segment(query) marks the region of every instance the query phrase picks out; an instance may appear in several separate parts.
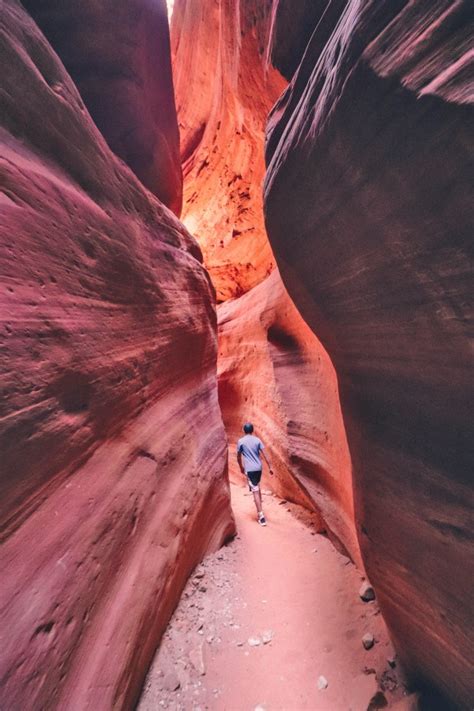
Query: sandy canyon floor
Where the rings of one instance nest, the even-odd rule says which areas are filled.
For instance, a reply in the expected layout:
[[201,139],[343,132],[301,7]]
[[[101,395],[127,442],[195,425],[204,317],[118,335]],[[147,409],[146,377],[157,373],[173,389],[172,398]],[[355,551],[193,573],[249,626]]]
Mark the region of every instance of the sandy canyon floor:
[[[363,578],[348,558],[338,552],[326,537],[315,533],[309,516],[299,507],[281,500],[266,491],[263,502],[269,524],[264,528],[257,525],[252,497],[245,488],[232,485],[232,503],[239,534],[233,542],[203,561],[187,585],[150,670],[138,709],[144,711],[165,708],[180,711],[230,710],[269,711],[277,710],[350,711],[384,708],[402,700],[406,692],[391,644],[376,602],[364,603],[357,594]],[[367,651],[362,644],[362,637],[368,633],[373,635],[376,644]]]

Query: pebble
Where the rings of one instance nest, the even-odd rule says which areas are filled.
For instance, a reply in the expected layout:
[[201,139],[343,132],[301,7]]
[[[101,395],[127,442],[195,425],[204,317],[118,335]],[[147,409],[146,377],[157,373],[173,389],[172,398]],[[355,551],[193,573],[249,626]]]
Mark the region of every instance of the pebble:
[[377,691],[371,699],[367,708],[367,711],[375,711],[379,709],[385,708],[389,705],[387,699],[381,691]]
[[193,666],[200,675],[205,675],[205,667],[204,662],[202,644],[198,647],[192,649],[189,655],[190,660]]
[[262,641],[264,645],[269,644],[272,640],[274,635],[273,630],[267,630],[262,633]]
[[375,600],[375,592],[372,586],[366,581],[364,581],[361,586],[359,591],[359,595],[361,599],[365,602],[369,602]]
[[319,690],[323,690],[327,688],[328,687],[328,683],[327,679],[323,676],[320,676],[318,679],[317,685]]
[[251,637],[249,638],[248,639],[248,644],[253,647],[258,646],[262,643],[261,642],[260,638],[256,637]]
[[172,672],[171,672],[165,676],[163,680],[163,687],[167,690],[172,692],[177,691],[180,687],[180,681],[178,677]]
[[372,634],[370,633],[366,633],[362,638],[362,643],[365,649],[367,650],[371,649],[374,645],[375,644],[375,640]]

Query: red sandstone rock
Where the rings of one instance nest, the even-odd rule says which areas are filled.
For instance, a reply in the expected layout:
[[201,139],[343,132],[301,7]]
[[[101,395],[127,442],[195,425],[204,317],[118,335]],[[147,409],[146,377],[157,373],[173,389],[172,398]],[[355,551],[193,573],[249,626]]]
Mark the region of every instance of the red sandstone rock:
[[15,0],[2,4],[0,54],[2,68],[1,193],[2,246],[1,341],[2,364],[0,518],[2,583],[0,587],[0,696],[2,709],[107,709],[132,708],[157,643],[188,575],[207,549],[215,549],[233,530],[226,477],[226,441],[218,407],[216,380],[216,326],[212,288],[201,264],[198,246],[174,215],[145,189],[126,166],[113,155],[88,115],[71,80],[42,35]]
[[203,250],[204,260],[216,288],[218,302],[239,295],[263,280],[273,268],[274,261],[264,229],[261,190],[264,173],[263,147],[265,123],[269,110],[283,89],[286,83],[275,69],[265,67],[264,51],[268,36],[270,3],[253,0],[206,2],[202,0],[175,0],[171,31],[177,108],[181,135],[181,152],[185,177],[183,219],[187,227],[198,239]]
[[230,442],[230,472],[236,480],[242,479],[235,458],[236,441],[242,434],[242,424],[249,420],[255,424],[256,432],[265,442],[275,470],[274,479],[264,473],[264,489],[270,487],[281,496],[318,512],[321,517],[321,529],[325,529],[345,547],[356,561],[361,563],[354,523],[351,466],[339,403],[336,376],[326,352],[300,316],[283,286],[277,270],[270,277],[241,298],[218,306],[219,334],[219,399]]
[[307,44],[310,39],[316,24],[328,10],[330,5],[336,4],[327,0],[282,0],[272,0],[272,6],[270,26],[270,36],[267,51],[267,60],[290,81],[300,62]]
[[468,146],[472,143],[472,112],[469,106],[468,2],[357,2],[347,2],[331,26],[329,11],[313,34],[300,67],[270,119],[265,204],[267,230],[285,283],[305,319],[328,350],[338,375],[342,406],[353,463],[356,518],[364,562],[403,663],[413,675],[439,688],[460,705],[472,705],[474,674],[468,640],[474,614],[472,607],[472,489],[469,481],[472,396],[467,334],[468,306],[469,243],[472,236],[472,193],[467,189],[469,170]]
[[182,202],[182,175],[179,163],[179,139],[171,71],[170,44],[166,5],[165,0],[89,0],[85,2],[65,2],[61,0],[25,0],[24,5],[38,24],[61,59],[76,85],[87,108],[112,150],[129,165],[141,181],[179,216]]

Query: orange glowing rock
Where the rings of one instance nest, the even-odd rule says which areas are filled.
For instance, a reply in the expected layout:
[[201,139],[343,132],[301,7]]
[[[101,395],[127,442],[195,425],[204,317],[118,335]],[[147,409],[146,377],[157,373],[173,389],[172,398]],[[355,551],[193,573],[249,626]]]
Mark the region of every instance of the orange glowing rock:
[[218,307],[219,333],[219,399],[230,442],[229,472],[238,482],[241,478],[235,458],[235,445],[245,421],[252,421],[269,450],[275,470],[273,479],[264,472],[265,488],[270,487],[283,498],[302,504],[319,515],[321,530],[326,530],[335,542],[342,545],[357,562],[361,564],[354,519],[351,464],[339,402],[336,375],[326,352],[296,310],[281,281],[280,274],[276,271],[262,283],[243,296]]
[[263,224],[262,197],[264,128],[269,110],[287,83],[275,69],[265,66],[264,48],[268,32],[269,15],[256,0],[248,0],[234,4],[175,0],[171,29],[175,91],[181,138],[181,152],[185,181],[182,220],[198,240],[203,251],[204,260],[216,289],[218,302],[237,296],[263,280],[273,270],[274,262]]

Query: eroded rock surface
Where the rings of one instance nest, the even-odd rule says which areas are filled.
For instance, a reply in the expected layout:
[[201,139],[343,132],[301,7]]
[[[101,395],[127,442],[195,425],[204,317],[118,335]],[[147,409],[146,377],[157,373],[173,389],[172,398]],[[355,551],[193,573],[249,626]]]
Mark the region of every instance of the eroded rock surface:
[[130,166],[142,183],[179,216],[182,202],[182,175],[179,158],[179,137],[175,107],[171,68],[170,43],[166,4],[165,0],[90,0],[86,2],[64,2],[60,0],[25,0],[24,5],[38,24],[61,59],[75,83],[88,110],[111,149]]
[[181,153],[185,178],[183,216],[184,223],[198,239],[203,250],[204,260],[216,288],[218,302],[239,295],[260,282],[271,272],[274,262],[263,224],[262,185],[265,168],[263,156],[264,130],[268,112],[286,84],[278,72],[265,64],[265,50],[269,29],[271,3],[252,0],[205,2],[201,0],[175,0],[171,30],[176,98],[181,137]]
[[266,443],[275,471],[275,478],[265,480],[278,494],[319,513],[321,530],[326,530],[345,547],[356,561],[361,563],[354,523],[351,465],[339,402],[337,380],[329,358],[320,343],[302,319],[283,286],[279,274],[276,270],[270,277],[239,299],[218,306],[219,336],[219,399],[230,443],[230,471],[237,481],[241,480],[235,456],[236,441],[242,436],[242,424],[249,420],[255,423],[259,434]]
[[471,29],[468,2],[352,2],[330,3],[306,50],[303,62],[270,119],[265,204],[267,230],[286,286],[309,326],[321,339],[336,367],[353,466],[357,526],[367,571],[403,662],[413,675],[442,690],[457,703],[472,706],[474,677],[468,639],[472,616],[472,491],[469,479],[472,436],[470,410],[472,398],[467,332],[468,306],[469,242],[472,236],[472,193],[468,192],[472,120],[468,40]]
[[69,708],[87,709],[132,708],[158,641],[188,575],[207,549],[215,549],[233,530],[226,476],[226,441],[218,406],[216,380],[216,323],[212,289],[195,242],[174,215],[150,194],[108,147],[88,115],[74,85],[44,37],[15,0],[2,3],[0,63],[9,70],[2,74],[1,182],[2,253],[1,338],[2,360],[0,529],[2,534],[0,604],[0,695],[4,709]]

